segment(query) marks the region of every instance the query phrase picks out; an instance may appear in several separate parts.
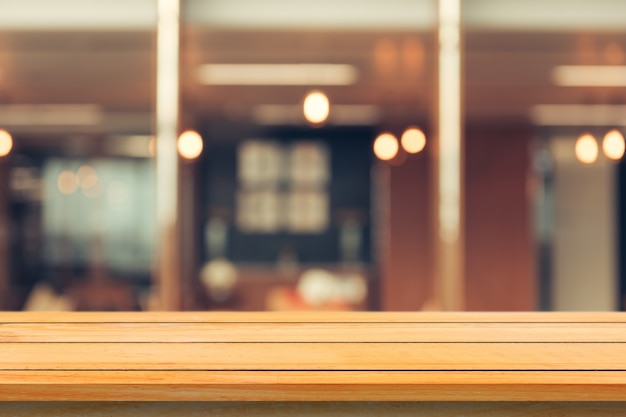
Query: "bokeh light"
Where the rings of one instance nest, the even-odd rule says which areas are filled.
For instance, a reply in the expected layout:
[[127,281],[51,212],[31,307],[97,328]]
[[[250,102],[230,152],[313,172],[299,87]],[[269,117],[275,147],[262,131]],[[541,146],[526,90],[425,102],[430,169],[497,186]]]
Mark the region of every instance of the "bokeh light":
[[618,42],[612,42],[605,46],[603,53],[603,57],[607,65],[620,65],[624,63],[625,54],[623,48]]
[[383,77],[392,77],[396,73],[398,66],[399,54],[398,47],[392,39],[386,38],[382,38],[377,41],[374,46],[373,56],[374,58],[374,64],[377,74]]
[[203,149],[203,142],[202,138],[198,132],[191,130],[187,130],[180,135],[177,143],[179,155],[184,158],[189,160],[196,159],[201,153]]
[[602,144],[603,151],[607,158],[614,160],[618,160],[622,158],[625,152],[626,145],[623,134],[615,129],[611,130],[604,136]]
[[418,128],[414,127],[410,127],[405,130],[401,138],[401,143],[404,150],[409,153],[414,154],[421,152],[424,148],[426,144],[426,137],[422,130]]
[[390,133],[382,133],[375,139],[373,147],[374,153],[378,159],[385,161],[388,161],[392,159],[397,155],[399,148],[398,140],[395,136]]
[[11,151],[13,147],[13,140],[11,135],[8,131],[4,130],[0,130],[0,157],[2,157],[8,155]]
[[588,164],[595,162],[598,156],[598,145],[594,137],[591,134],[587,133],[582,135],[577,139],[575,147],[575,153],[577,158],[581,163]]
[[97,174],[95,170],[92,166],[88,165],[83,165],[77,170],[76,175],[81,188],[86,189],[93,187],[97,183],[98,179]]
[[79,182],[77,177],[73,171],[67,170],[63,170],[59,175],[57,181],[57,185],[58,189],[62,194],[69,195],[74,193],[79,186]]
[[323,123],[328,118],[330,110],[330,105],[328,97],[322,91],[313,91],[308,93],[304,100],[303,106],[303,110],[305,118],[308,122],[315,124]]
[[415,36],[405,39],[402,45],[402,53],[401,53],[404,75],[411,76],[421,75],[424,69],[425,51],[423,43],[419,37]]

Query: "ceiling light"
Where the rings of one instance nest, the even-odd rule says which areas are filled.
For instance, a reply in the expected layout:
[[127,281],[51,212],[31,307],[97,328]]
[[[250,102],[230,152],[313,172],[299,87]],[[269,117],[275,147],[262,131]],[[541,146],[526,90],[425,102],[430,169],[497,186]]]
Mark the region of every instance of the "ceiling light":
[[154,157],[154,137],[150,135],[111,135],[104,143],[104,148],[108,154],[141,158]]
[[[382,112],[379,106],[373,105],[349,105],[333,104],[332,111],[329,115],[328,122],[337,126],[370,126],[378,124],[382,117]],[[300,125],[306,122],[304,117],[302,105],[297,105],[289,104],[285,105],[279,104],[261,104],[256,106],[252,109],[251,116],[256,123],[263,125]]]
[[206,64],[198,67],[196,77],[198,83],[206,85],[338,85],[352,85],[358,80],[358,71],[354,66],[346,64]]
[[328,118],[330,111],[330,105],[328,97],[322,91],[313,91],[308,93],[303,102],[303,113],[307,121],[314,124],[319,124],[324,122]]
[[581,163],[586,164],[591,164],[597,160],[598,154],[598,146],[596,140],[591,134],[587,133],[580,136],[577,140],[575,146],[575,153],[577,158]]
[[397,155],[399,148],[398,141],[396,137],[390,133],[382,133],[375,139],[373,147],[374,153],[378,159],[385,161],[388,161],[392,159]]
[[202,138],[198,132],[190,130],[188,130],[180,134],[178,140],[177,145],[180,156],[186,159],[191,160],[197,158],[201,153],[203,149],[203,142]]
[[556,85],[563,86],[602,87],[621,87],[626,86],[626,66],[614,65],[564,65],[555,67],[552,72],[552,78]]
[[604,152],[607,158],[614,160],[618,160],[622,158],[624,154],[626,145],[625,142],[624,137],[620,131],[613,129],[606,133],[603,139],[602,146]]
[[426,139],[425,135],[422,130],[414,127],[406,129],[402,135],[401,139],[401,143],[404,150],[409,153],[414,154],[421,152],[424,148],[426,144]]
[[103,119],[103,113],[100,107],[94,104],[9,104],[0,106],[0,124],[4,125],[19,126],[91,126],[101,124]]
[[613,126],[626,124],[626,105],[590,105],[542,104],[533,106],[530,113],[530,116],[534,124],[546,126]]
[[5,130],[0,130],[0,157],[2,157],[8,155],[11,151],[13,147],[13,140],[11,134]]

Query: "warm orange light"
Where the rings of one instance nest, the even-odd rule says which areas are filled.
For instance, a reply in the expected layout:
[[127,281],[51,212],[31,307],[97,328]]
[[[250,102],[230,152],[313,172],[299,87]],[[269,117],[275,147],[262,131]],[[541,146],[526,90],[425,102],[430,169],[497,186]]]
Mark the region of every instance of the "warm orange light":
[[410,127],[405,130],[401,138],[401,143],[404,150],[409,153],[414,154],[421,152],[424,148],[426,144],[426,139],[425,135],[421,129],[413,127]]
[[82,165],[76,172],[77,179],[80,185],[83,189],[87,189],[93,187],[97,183],[98,179],[97,174],[95,170],[92,166],[86,165]]
[[625,55],[622,47],[619,43],[615,42],[611,42],[604,48],[603,55],[605,62],[609,65],[620,65],[624,63],[624,59]]
[[82,188],[84,195],[90,198],[95,198],[101,195],[102,191],[102,186],[99,178],[96,171],[92,166],[88,165],[82,165],[77,171],[75,177],[78,185]]
[[148,142],[148,152],[151,157],[157,156],[156,155],[156,140],[155,136],[151,136]]
[[424,59],[425,53],[422,41],[417,37],[410,37],[405,39],[402,45],[402,62],[404,73],[409,76],[421,75],[423,73],[424,65]]
[[0,157],[2,157],[8,155],[11,151],[13,147],[13,141],[12,137],[8,131],[4,130],[0,130]]
[[308,122],[315,124],[323,123],[329,117],[330,105],[328,97],[322,91],[313,91],[308,93],[304,100],[303,106],[303,110],[305,118]]
[[398,141],[396,137],[390,133],[382,133],[375,139],[373,147],[374,153],[379,160],[387,161],[393,159],[397,155],[399,148]]
[[395,74],[398,66],[398,58],[399,54],[398,47],[392,39],[386,38],[381,38],[375,44],[373,54],[375,67],[378,74],[385,77],[390,77]]
[[177,143],[179,155],[184,158],[189,160],[196,159],[201,153],[203,149],[203,141],[201,137],[197,131],[187,130],[180,135]]
[[585,164],[590,164],[596,161],[598,154],[598,145],[594,137],[591,134],[587,133],[582,135],[577,139],[575,147],[575,154],[579,161]]
[[620,131],[614,129],[606,133],[603,139],[602,146],[605,155],[610,159],[614,160],[618,160],[622,158],[625,152],[626,145],[624,137]]
[[77,176],[73,172],[68,170],[63,170],[59,175],[57,181],[57,186],[59,191],[63,194],[68,195],[74,193],[78,187],[79,183]]

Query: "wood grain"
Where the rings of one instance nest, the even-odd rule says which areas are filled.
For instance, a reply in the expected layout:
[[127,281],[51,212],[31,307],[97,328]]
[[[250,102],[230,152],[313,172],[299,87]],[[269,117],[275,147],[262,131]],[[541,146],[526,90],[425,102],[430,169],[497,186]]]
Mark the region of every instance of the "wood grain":
[[40,343],[0,344],[0,370],[182,370],[244,370],[253,371],[276,370],[288,371],[299,370],[324,370],[328,371],[345,370],[365,371],[376,370],[386,371],[409,370],[417,371],[428,370],[519,370],[550,371],[555,370],[626,371],[626,343],[605,344],[589,343],[485,343],[479,344],[459,343],[235,343]]
[[280,371],[245,372],[239,371],[186,372],[166,371],[73,371],[1,371],[2,381],[0,399],[16,401],[83,401],[87,399],[94,401],[152,401],[157,400],[180,401],[214,401],[218,400],[239,401],[364,401],[484,401],[562,401],[567,399],[578,401],[624,401],[624,386],[625,372],[470,372],[453,371],[447,372],[404,372],[372,371],[368,372]]
[[592,342],[597,343],[626,342],[626,323],[596,323],[592,326],[576,323],[352,323],[348,326],[341,323],[308,323],[304,325],[284,323],[195,323],[184,322],[178,323],[0,323],[0,343],[17,342],[35,343],[92,342],[113,341],[117,343],[145,343],[157,341],[175,343],[290,342],[366,343],[373,342],[403,343],[412,342],[459,342],[488,343],[519,342]]
[[464,401],[626,401],[626,315],[618,313],[303,313],[0,313],[0,401],[156,401]]
[[189,402],[185,403],[159,402],[142,403],[138,402],[103,402],[19,403],[12,402],[0,404],[0,414],[4,416],[19,417],[56,417],[60,416],[71,417],[130,417],[141,416],[178,417],[216,416],[225,417],[276,417],[280,416],[321,417],[355,416],[370,417],[392,416],[397,417],[460,417],[536,417],[540,416],[561,417],[613,417],[626,415],[626,403],[614,402],[542,402],[538,403],[528,402],[459,402],[437,403],[411,402],[317,402],[313,403],[307,402],[296,403],[292,402],[234,402]]
[[249,323],[372,323],[421,323],[425,322],[446,323],[452,322],[473,323],[542,323],[626,323],[625,314],[620,312],[553,312],[549,313],[535,312],[499,312],[495,313],[487,312],[334,312],[168,312],[143,312],[139,313],[119,312],[85,312],[77,313],[55,312],[0,312],[0,323],[56,322],[61,323],[101,323],[105,322],[140,323],[154,322],[159,323],[201,322],[218,323],[222,322]]

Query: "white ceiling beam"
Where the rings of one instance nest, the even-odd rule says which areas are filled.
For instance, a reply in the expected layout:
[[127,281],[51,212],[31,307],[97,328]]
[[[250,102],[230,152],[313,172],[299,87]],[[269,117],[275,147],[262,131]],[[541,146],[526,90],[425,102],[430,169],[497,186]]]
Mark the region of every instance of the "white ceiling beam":
[[18,0],[0,0],[0,30],[131,30],[152,29],[156,28],[156,0]]
[[465,27],[469,29],[479,29],[537,31],[567,31],[576,30],[623,31],[626,20],[626,2],[622,0],[590,0],[584,1],[562,0],[463,0],[463,22]]

